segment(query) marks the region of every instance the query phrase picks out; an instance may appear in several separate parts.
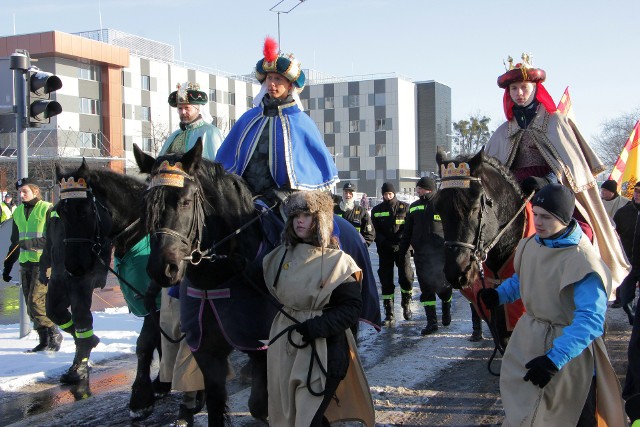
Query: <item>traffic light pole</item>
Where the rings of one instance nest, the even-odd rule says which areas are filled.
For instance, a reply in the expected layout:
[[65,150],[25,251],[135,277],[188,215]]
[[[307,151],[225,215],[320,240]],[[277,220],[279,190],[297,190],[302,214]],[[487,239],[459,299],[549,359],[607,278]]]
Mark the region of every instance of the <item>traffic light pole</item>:
[[[17,52],[11,55],[10,63],[10,67],[14,72],[14,97],[16,125],[17,149],[17,175],[18,179],[28,177],[28,161],[27,142],[25,125],[28,119],[26,102],[27,92],[26,80],[27,72],[31,64],[28,54]],[[23,292],[20,292],[20,336],[21,338],[27,335],[31,332],[31,323],[28,314]]]

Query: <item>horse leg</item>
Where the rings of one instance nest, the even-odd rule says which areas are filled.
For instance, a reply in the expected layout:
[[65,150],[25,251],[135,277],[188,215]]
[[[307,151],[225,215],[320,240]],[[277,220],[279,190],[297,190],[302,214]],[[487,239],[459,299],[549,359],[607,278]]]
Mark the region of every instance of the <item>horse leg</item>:
[[222,427],[230,425],[227,403],[226,379],[228,371],[228,363],[227,359],[232,349],[220,332],[217,323],[209,306],[204,309],[201,327],[203,328],[200,346],[193,354],[202,372],[204,380],[209,427]]
[[268,414],[268,402],[267,379],[267,356],[266,351],[253,351],[248,353],[251,360],[252,372],[252,377],[251,392],[248,403],[249,409],[251,414],[254,418],[266,421]]
[[154,404],[154,393],[150,377],[150,368],[153,357],[153,353],[160,339],[160,333],[155,323],[151,317],[156,313],[151,313],[145,317],[142,328],[138,338],[136,347],[137,365],[137,371],[135,380],[132,386],[132,391],[129,404],[130,416],[133,420],[141,420],[146,418],[152,413]]

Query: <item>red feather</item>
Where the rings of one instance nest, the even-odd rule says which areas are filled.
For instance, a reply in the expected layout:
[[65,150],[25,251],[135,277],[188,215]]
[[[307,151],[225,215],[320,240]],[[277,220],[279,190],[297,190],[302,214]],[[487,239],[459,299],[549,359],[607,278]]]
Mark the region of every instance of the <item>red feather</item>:
[[272,38],[267,36],[265,39],[263,51],[264,57],[267,62],[271,62],[277,59],[278,53],[278,45],[276,41]]

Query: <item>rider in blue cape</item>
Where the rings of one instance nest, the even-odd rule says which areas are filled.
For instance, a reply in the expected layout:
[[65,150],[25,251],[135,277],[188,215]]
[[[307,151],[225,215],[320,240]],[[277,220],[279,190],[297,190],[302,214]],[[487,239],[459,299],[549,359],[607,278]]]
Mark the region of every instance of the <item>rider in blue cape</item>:
[[329,190],[338,179],[337,169],[320,133],[312,119],[304,113],[298,94],[304,88],[305,76],[298,61],[290,54],[278,54],[276,42],[268,37],[265,42],[264,57],[257,62],[255,76],[263,86],[254,100],[255,107],[245,113],[233,127],[217,152],[216,161],[222,163],[226,170],[243,176],[254,194],[263,196],[270,204],[283,201],[294,190]]

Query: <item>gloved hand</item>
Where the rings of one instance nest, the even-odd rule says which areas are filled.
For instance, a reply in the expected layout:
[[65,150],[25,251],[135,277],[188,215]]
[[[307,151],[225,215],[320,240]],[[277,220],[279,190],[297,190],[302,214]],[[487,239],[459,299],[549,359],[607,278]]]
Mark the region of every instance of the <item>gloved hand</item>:
[[531,383],[541,388],[545,387],[558,370],[555,364],[545,355],[534,358],[524,366],[529,370],[523,378],[526,381],[531,381]]
[[10,271],[8,271],[5,269],[4,271],[3,269],[2,277],[5,282],[10,282],[12,278],[11,274],[10,276]]
[[40,273],[38,279],[39,281],[45,285],[48,285],[49,279],[44,273]]
[[529,196],[528,195],[535,191],[536,192],[540,190],[543,187],[549,184],[548,180],[542,177],[535,177],[531,176],[522,181],[521,187],[525,195]]
[[144,295],[143,300],[144,305],[147,310],[152,313],[156,312],[158,309],[156,302],[157,297],[161,289],[162,288],[153,282],[151,282],[148,287]]
[[400,246],[398,245],[392,245],[391,247],[393,252],[396,253],[398,253],[400,250]]
[[295,325],[297,326],[293,329],[297,332],[302,336],[303,341],[308,342],[312,340],[311,336],[310,338],[309,326],[307,321]]
[[478,291],[478,295],[484,304],[487,309],[492,309],[500,305],[499,300],[499,295],[496,289],[490,288],[486,288]]

